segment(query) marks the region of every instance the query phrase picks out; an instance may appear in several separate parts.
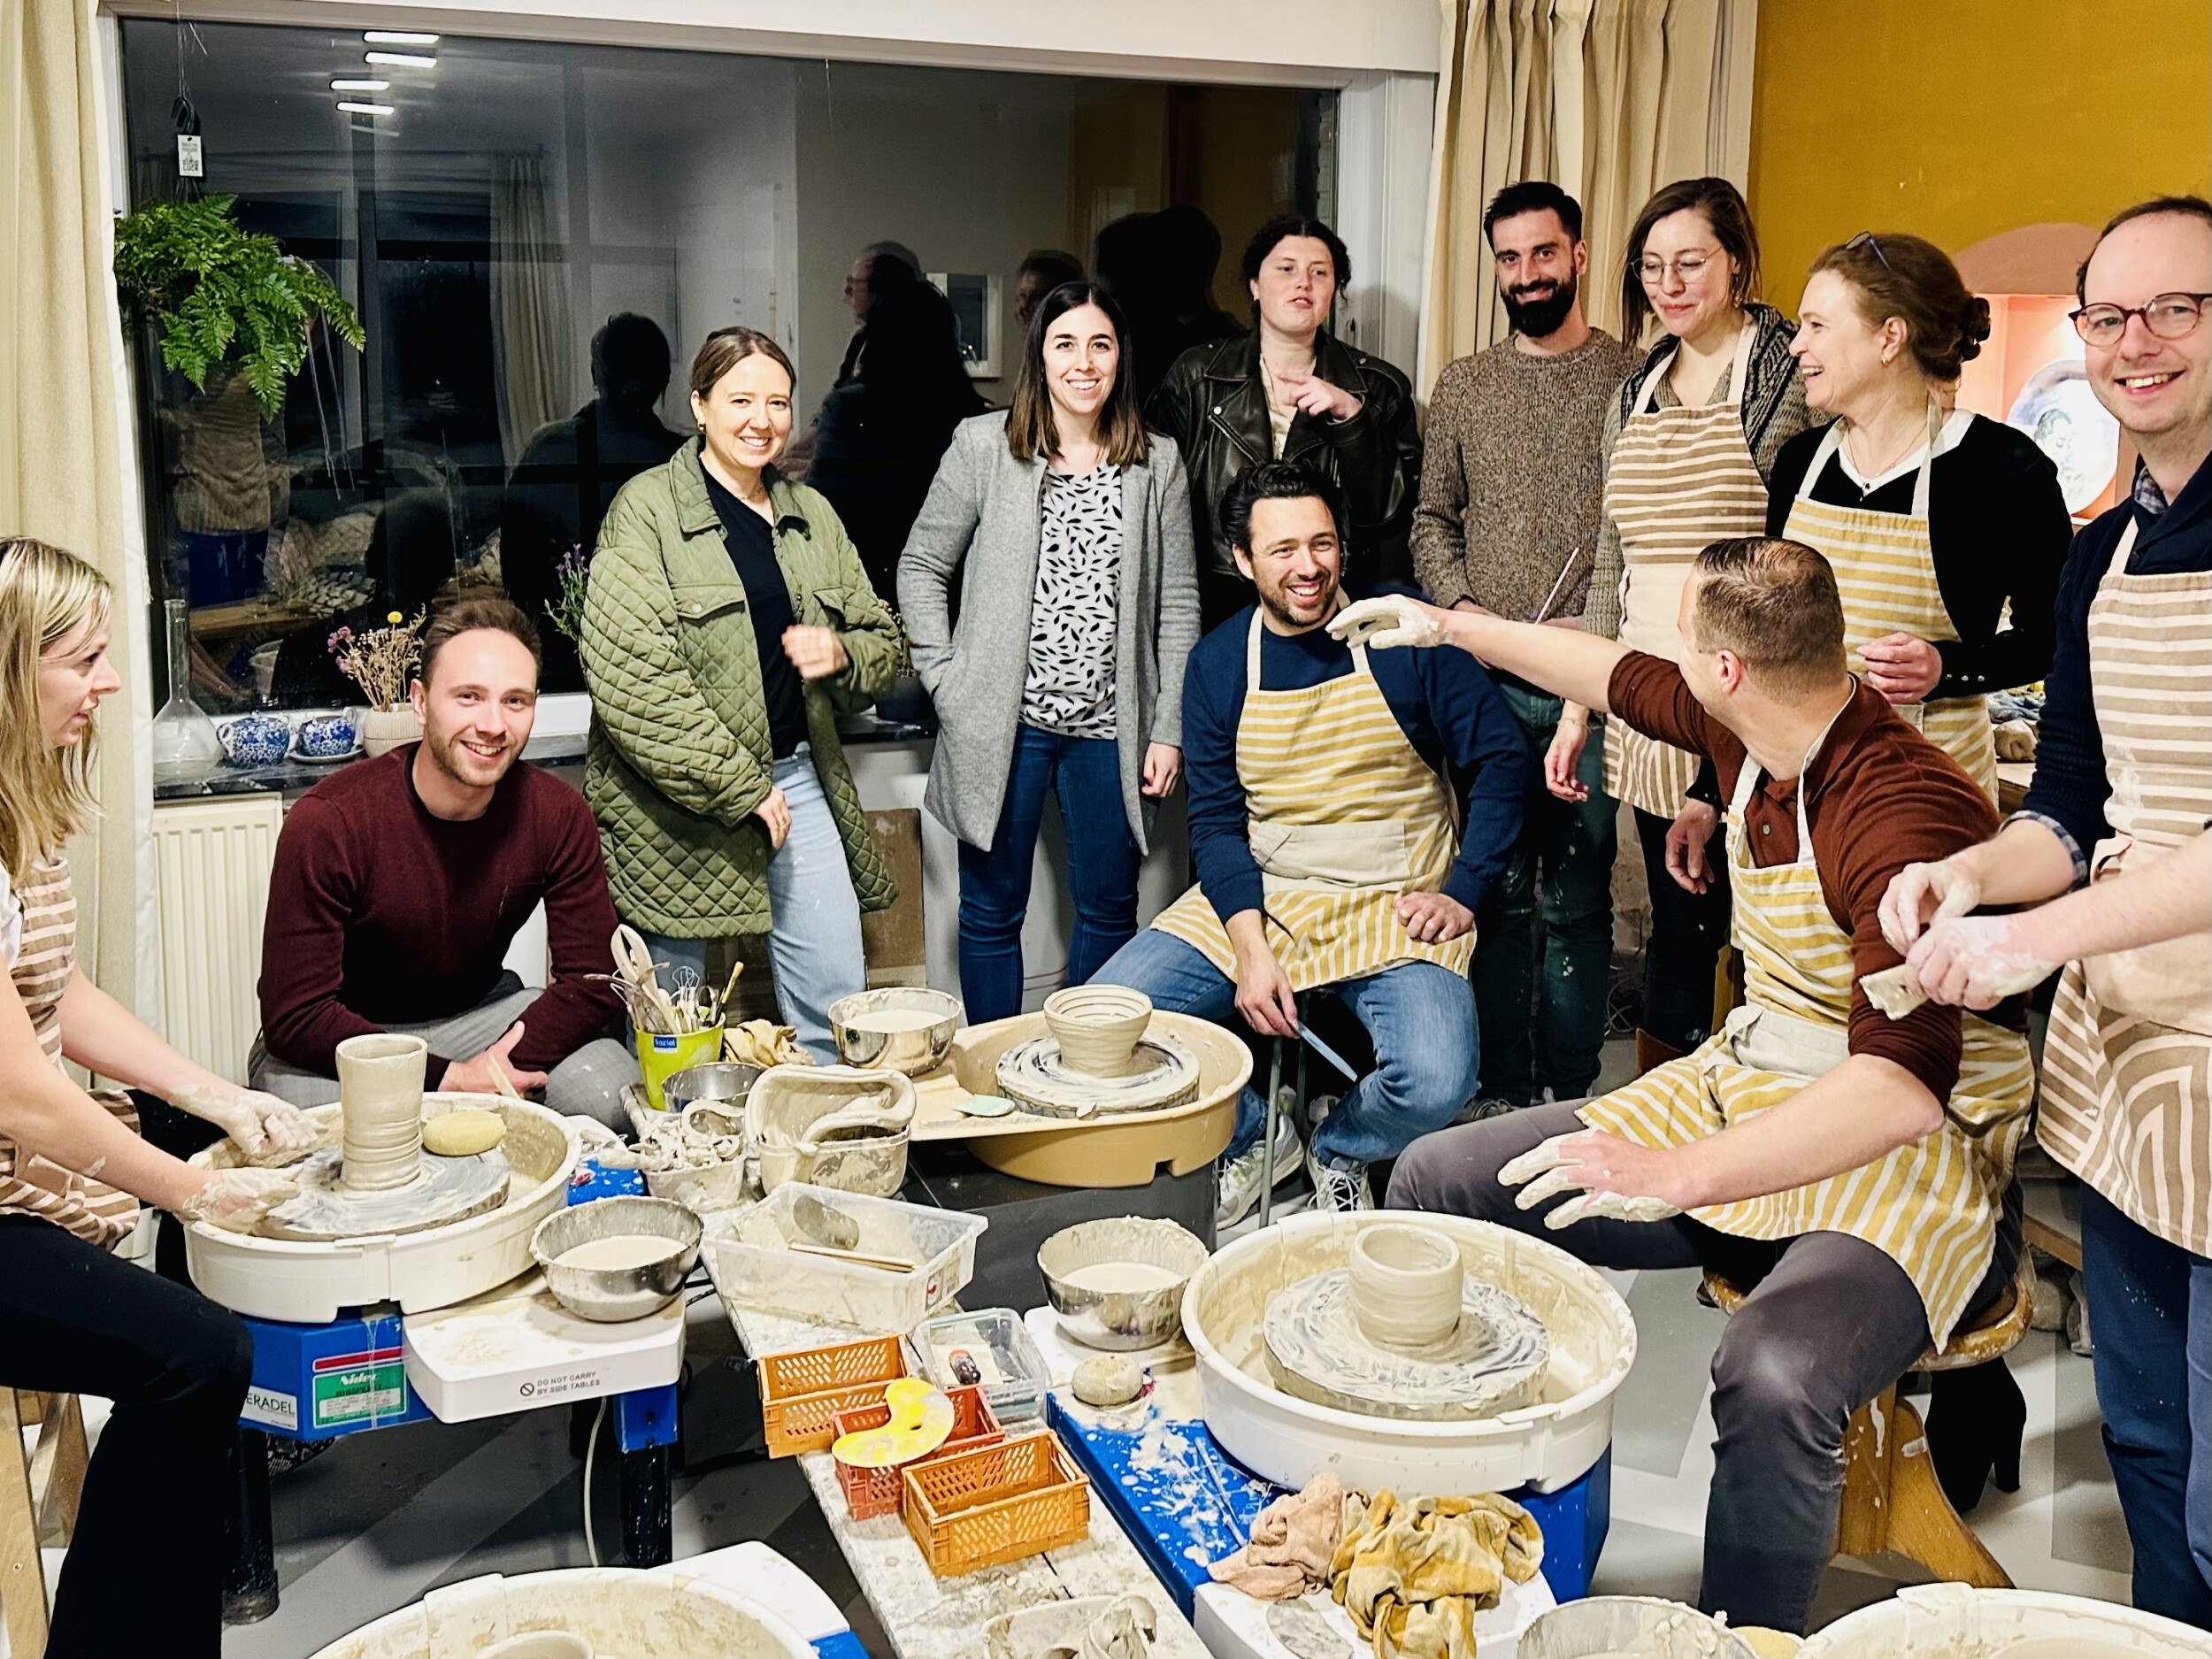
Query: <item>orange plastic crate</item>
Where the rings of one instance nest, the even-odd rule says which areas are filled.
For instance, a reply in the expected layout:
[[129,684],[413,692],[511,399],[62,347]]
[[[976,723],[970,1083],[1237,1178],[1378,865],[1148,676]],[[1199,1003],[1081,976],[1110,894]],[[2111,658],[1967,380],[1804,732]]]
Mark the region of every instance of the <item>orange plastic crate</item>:
[[887,1382],[908,1374],[901,1340],[894,1334],[847,1344],[767,1356],[757,1362],[764,1434],[769,1455],[777,1457],[826,1449],[836,1436],[832,1419],[837,1412],[881,1402]]
[[1089,1530],[1089,1486],[1051,1431],[1048,1430],[961,1453],[918,1462],[903,1470],[902,1516],[908,1529],[935,1576],[951,1577],[1032,1555],[1081,1540]]
[[[1004,1439],[1004,1431],[977,1386],[946,1390],[955,1409],[952,1435],[934,1451],[906,1463],[879,1468],[859,1468],[839,1463],[835,1469],[854,1519],[866,1519],[891,1514],[900,1509],[902,1471],[912,1464],[996,1443]],[[880,1427],[890,1420],[888,1404],[879,1403],[836,1413],[832,1422],[834,1436]]]

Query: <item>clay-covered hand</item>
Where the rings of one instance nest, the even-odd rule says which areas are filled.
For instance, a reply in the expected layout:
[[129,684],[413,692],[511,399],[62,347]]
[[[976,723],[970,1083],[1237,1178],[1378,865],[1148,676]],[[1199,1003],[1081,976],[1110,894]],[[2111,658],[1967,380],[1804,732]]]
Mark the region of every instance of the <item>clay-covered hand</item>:
[[321,1137],[321,1126],[302,1109],[271,1094],[227,1086],[190,1085],[174,1091],[170,1103],[223,1130],[252,1164],[291,1164],[312,1150]]
[[297,1194],[297,1184],[281,1171],[249,1167],[218,1170],[203,1187],[176,1212],[187,1223],[202,1222],[229,1232],[250,1233],[264,1217]]
[[1585,1130],[1548,1139],[1502,1167],[1499,1178],[1506,1186],[1526,1186],[1515,1198],[1517,1209],[1529,1210],[1563,1193],[1577,1193],[1544,1217],[1547,1229],[1560,1230],[1582,1220],[1601,1218],[1642,1223],[1660,1221],[1682,1213],[1680,1206],[1648,1189],[1663,1184],[1666,1151],[1644,1147],[1598,1130]]
[[2026,931],[2024,916],[1939,916],[1909,954],[1906,964],[1930,1001],[1978,1010],[1989,1009],[2008,996],[2031,990],[2056,972],[2061,964],[2042,957],[2022,935]]
[[1409,595],[1391,594],[1357,601],[1344,608],[1327,626],[1331,635],[1351,645],[1379,649],[1402,647],[1428,648],[1443,644],[1447,638],[1445,621],[1447,613]]
[[1906,864],[1892,879],[1878,910],[1884,938],[1899,952],[1908,952],[1927,926],[1939,918],[1962,916],[1978,909],[1981,901],[1981,881],[1955,858],[1937,862]]

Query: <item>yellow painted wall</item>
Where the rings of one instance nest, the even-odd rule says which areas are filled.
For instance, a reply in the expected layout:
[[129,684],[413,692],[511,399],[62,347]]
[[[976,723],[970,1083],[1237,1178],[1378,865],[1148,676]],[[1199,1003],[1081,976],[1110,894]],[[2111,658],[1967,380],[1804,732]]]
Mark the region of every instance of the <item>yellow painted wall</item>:
[[2030,224],[2065,220],[2097,226],[2120,207],[2150,195],[2212,187],[2212,20],[2204,0],[1763,0],[1759,6],[1749,194],[1761,239],[1768,297],[1793,311],[1809,262],[1826,246],[1866,228],[1919,234],[1955,254],[1984,238]]

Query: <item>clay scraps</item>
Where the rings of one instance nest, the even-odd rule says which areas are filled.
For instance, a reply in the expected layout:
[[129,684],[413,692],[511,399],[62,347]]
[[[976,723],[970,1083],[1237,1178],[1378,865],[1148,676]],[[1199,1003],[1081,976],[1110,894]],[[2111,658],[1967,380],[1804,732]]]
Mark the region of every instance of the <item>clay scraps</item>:
[[1256,1517],[1248,1544],[1208,1568],[1211,1577],[1261,1601],[1279,1601],[1298,1597],[1329,1583],[1347,1505],[1340,1484],[1334,1473],[1324,1471],[1312,1479],[1301,1492],[1273,1500]]
[[1148,1659],[1158,1617],[1150,1601],[1134,1593],[1117,1597],[1095,1596],[1048,1601],[993,1619],[985,1630],[987,1659]]
[[1367,1500],[1354,1493],[1344,1503],[1344,1530],[1331,1563],[1332,1593],[1379,1659],[1474,1659],[1473,1614],[1498,1603],[1505,1582],[1525,1583],[1539,1571],[1543,1549],[1540,1530],[1525,1508],[1502,1496],[1426,1497],[1405,1502],[1386,1490]]

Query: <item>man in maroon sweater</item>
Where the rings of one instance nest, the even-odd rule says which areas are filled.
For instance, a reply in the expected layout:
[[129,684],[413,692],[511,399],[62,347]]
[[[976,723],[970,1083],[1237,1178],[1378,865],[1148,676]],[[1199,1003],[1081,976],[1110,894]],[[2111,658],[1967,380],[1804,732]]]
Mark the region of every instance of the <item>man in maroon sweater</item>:
[[[304,1106],[336,1101],[334,1048],[345,1037],[392,1030],[425,1037],[431,1050],[426,1082],[434,1090],[494,1093],[494,1058],[520,1089],[543,1089],[548,1106],[618,1125],[622,1087],[640,1079],[634,1058],[612,1035],[620,1010],[610,988],[581,976],[611,971],[611,937],[616,926],[595,824],[580,794],[535,766],[518,764],[534,726],[540,655],[534,626],[505,599],[479,598],[452,603],[431,619],[412,699],[425,727],[423,741],[348,767],[309,792],[286,815],[272,875],[259,992],[264,1027],[252,1072],[254,1086]],[[514,937],[541,900],[546,908],[553,983],[542,991],[526,987],[502,963]]]

